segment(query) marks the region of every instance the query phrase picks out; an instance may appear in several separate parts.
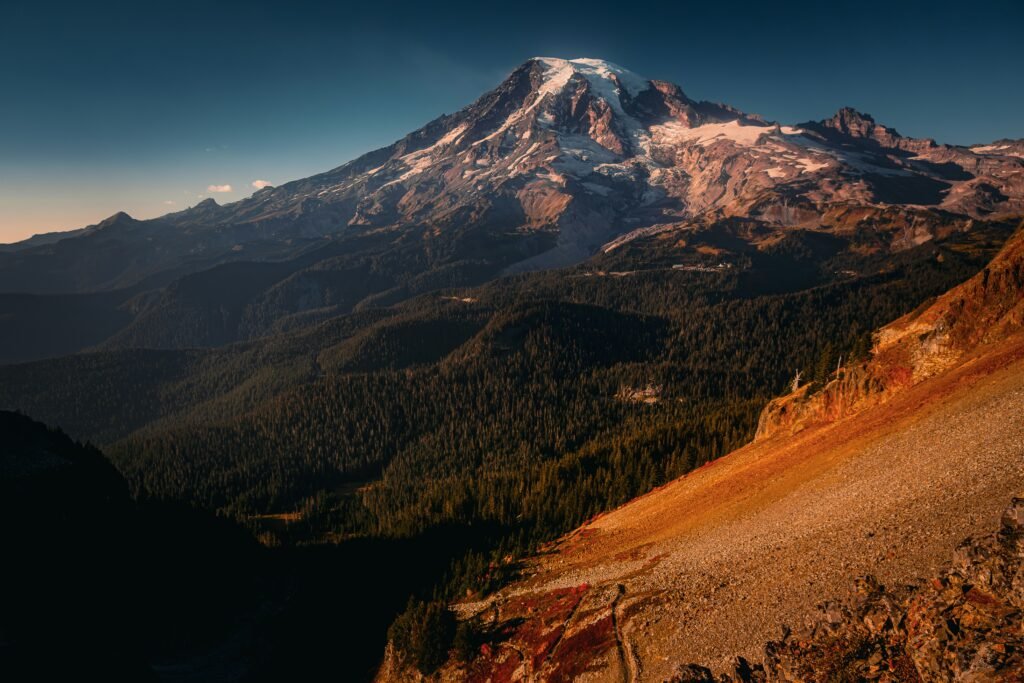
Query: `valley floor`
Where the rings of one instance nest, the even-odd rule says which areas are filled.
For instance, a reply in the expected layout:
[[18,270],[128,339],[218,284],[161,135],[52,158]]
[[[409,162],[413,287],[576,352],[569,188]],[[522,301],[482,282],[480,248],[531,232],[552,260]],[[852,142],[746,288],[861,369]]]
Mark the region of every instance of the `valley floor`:
[[[759,661],[765,641],[779,637],[782,625],[802,626],[822,601],[847,596],[855,576],[874,574],[882,583],[893,584],[931,575],[966,535],[990,532],[1011,496],[1024,494],[1024,336],[1018,335],[997,346],[984,349],[956,369],[895,396],[890,402],[843,420],[751,444],[583,526],[532,563],[525,579],[486,601],[459,606],[467,613],[478,613],[493,624],[512,623],[527,596],[562,595],[554,590],[586,586],[560,637],[566,639],[605,619],[615,631],[597,644],[585,668],[588,680],[664,680],[678,663],[697,662],[723,669],[735,654]],[[540,680],[554,680],[528,660],[521,674]],[[540,665],[550,672],[561,655],[557,648]]]

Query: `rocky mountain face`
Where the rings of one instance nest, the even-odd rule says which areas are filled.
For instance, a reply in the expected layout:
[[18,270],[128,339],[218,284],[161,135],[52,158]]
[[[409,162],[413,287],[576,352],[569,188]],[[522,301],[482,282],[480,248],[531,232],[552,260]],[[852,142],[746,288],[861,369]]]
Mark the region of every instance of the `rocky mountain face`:
[[[249,200],[211,211],[200,220],[224,225],[248,223],[267,231],[283,228],[302,235],[427,223],[443,230],[467,223],[500,230],[549,231],[557,235],[555,252],[521,267],[576,261],[625,228],[712,214],[762,216],[771,223],[790,224],[780,207],[797,207],[814,212],[834,202],[933,206],[976,217],[1019,212],[1024,206],[1024,163],[1011,146],[995,145],[968,149],[908,138],[849,108],[829,120],[792,126],[774,124],[724,105],[693,101],[675,84],[646,79],[602,60],[534,58],[519,67],[499,87],[457,114],[441,117],[389,147],[371,153],[324,174],[259,192]],[[171,222],[189,225],[198,218],[186,211]]]
[[1024,229],[1023,225],[1006,243],[998,255],[978,274],[930,303],[882,328],[877,332],[871,358],[865,362],[838,369],[832,379],[817,389],[809,383],[769,403],[760,419],[756,438],[763,439],[782,433],[792,433],[815,423],[831,421],[889,400],[894,394],[952,367],[980,345],[998,342],[1024,328]]
[[736,660],[733,674],[714,675],[708,668],[693,664],[680,666],[670,683],[758,683],[832,680],[896,682],[967,681],[1024,681],[1024,498],[1015,498],[1003,513],[999,530],[992,534],[965,539],[957,548],[950,563],[933,577],[907,585],[886,587],[869,575],[858,579],[850,601],[821,603],[816,619],[797,632],[786,631],[782,639],[766,643],[763,663],[751,664],[741,657]]
[[[836,255],[887,257],[1008,222],[1024,211],[1024,142],[1005,140],[968,148],[909,138],[849,108],[824,121],[782,126],[724,105],[692,100],[676,84],[643,78],[604,60],[537,58],[522,64],[499,86],[456,114],[444,115],[398,141],[327,172],[256,192],[245,200],[221,206],[212,199],[156,219],[139,221],[123,213],[64,236],[49,234],[0,248],[0,315],[23,333],[0,340],[0,362],[31,360],[98,348],[176,348],[209,347],[264,337],[366,309],[380,309],[437,289],[479,285],[507,274],[565,266],[624,251],[660,251],[658,267],[747,268],[760,283],[780,291],[796,281],[808,285],[805,271],[780,273],[772,253],[802,242],[807,270],[816,270]],[[53,334],[70,315],[77,321],[74,334]]]
[[[521,65],[498,87],[458,113],[440,117],[389,146],[367,154],[326,173],[261,190],[248,199],[220,207],[211,198],[189,209],[148,221],[135,221],[121,214],[59,241],[37,240],[0,251],[0,290],[29,292],[90,291],[130,286],[154,277],[163,279],[227,261],[289,258],[328,239],[369,240],[403,235],[430,264],[484,258],[496,272],[561,266],[583,260],[613,238],[637,229],[741,215],[774,227],[821,227],[823,215],[840,207],[904,207],[913,214],[923,207],[977,219],[1024,212],[1024,161],[1019,140],[967,148],[908,138],[849,108],[829,119],[792,126],[773,123],[724,105],[692,100],[675,84],[644,78],[603,60],[536,58]],[[406,266],[409,273],[426,270],[423,263]],[[917,239],[929,238],[926,224]]]

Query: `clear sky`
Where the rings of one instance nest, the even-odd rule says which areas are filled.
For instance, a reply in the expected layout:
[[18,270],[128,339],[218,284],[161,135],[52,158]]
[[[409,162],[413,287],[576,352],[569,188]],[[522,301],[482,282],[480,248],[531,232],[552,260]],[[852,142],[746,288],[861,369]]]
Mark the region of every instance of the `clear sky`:
[[83,3],[4,0],[0,16],[0,243],[42,232],[83,227],[122,209],[141,219],[184,208],[210,195],[222,203],[249,196],[257,179],[277,184],[335,167],[361,153],[388,143],[440,114],[459,110],[532,55],[607,58],[646,77],[674,81],[693,98],[722,101],[788,124],[827,116],[846,104],[867,112],[904,133],[962,145],[1024,134],[1024,3],[1019,0],[843,2],[712,2],[619,0],[615,3],[499,2],[446,3],[374,1],[355,8],[346,3],[265,2]]

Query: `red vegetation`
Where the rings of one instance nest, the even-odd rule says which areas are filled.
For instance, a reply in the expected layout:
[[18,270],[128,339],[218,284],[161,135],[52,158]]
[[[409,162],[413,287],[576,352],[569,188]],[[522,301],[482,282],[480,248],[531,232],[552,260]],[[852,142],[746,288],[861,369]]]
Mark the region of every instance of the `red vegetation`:
[[568,683],[575,680],[584,673],[590,670],[595,659],[615,648],[616,640],[613,617],[609,614],[604,617],[565,638],[561,644],[557,664],[546,679],[549,683]]
[[586,583],[576,587],[515,597],[502,607],[503,624],[499,631],[500,642],[486,648],[469,673],[468,680],[475,682],[510,683],[526,657],[530,672],[536,672],[545,664],[556,647],[571,639],[563,639],[566,627],[589,588]]

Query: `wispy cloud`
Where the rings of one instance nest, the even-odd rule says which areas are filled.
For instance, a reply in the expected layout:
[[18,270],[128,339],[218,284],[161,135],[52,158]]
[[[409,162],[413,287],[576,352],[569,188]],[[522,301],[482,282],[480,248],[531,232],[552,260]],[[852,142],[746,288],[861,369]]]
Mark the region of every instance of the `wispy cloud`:
[[176,202],[172,200],[165,200],[161,203],[168,206],[172,206],[176,204]]
[[229,193],[233,191],[233,187],[229,184],[224,184],[222,185],[210,185],[207,187],[207,191],[213,193]]
[[274,185],[270,181],[258,179],[251,182],[252,187],[256,189],[261,189]]

